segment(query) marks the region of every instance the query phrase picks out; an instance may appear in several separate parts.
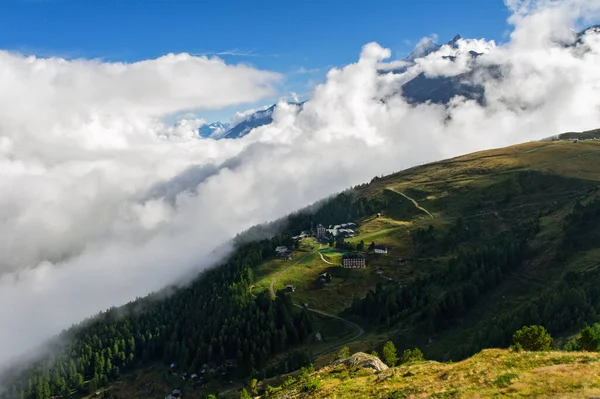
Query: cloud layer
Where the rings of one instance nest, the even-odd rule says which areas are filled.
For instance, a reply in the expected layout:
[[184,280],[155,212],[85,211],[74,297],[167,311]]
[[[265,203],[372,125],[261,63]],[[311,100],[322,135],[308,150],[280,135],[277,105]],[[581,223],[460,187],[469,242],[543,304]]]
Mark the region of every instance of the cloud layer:
[[[167,114],[192,109],[206,109],[253,101],[272,94],[279,75],[246,67],[226,65],[220,60],[176,54],[134,64],[110,64],[87,60],[38,59],[0,51],[0,204],[0,330],[0,359],[17,355],[65,327],[109,306],[117,305],[181,279],[213,264],[224,253],[211,251],[253,224],[280,217],[302,206],[380,174],[471,151],[532,140],[562,132],[600,127],[600,35],[588,34],[578,46],[564,46],[576,40],[571,29],[580,18],[598,16],[600,1],[508,1],[514,30],[508,43],[500,45],[482,40],[459,40],[458,49],[444,48],[420,60],[403,75],[377,73],[391,52],[372,42],[364,46],[357,63],[329,71],[326,82],[316,88],[300,114],[296,106],[280,103],[271,125],[260,127],[242,139],[218,141],[198,138],[192,131],[203,122],[192,118],[170,128],[159,119]],[[492,79],[483,72],[469,75],[485,86],[487,107],[456,97],[450,105],[408,105],[398,93],[403,82],[421,72],[447,77],[475,69],[483,71],[492,66],[500,69],[502,79]],[[471,49],[485,54],[474,60],[468,53]],[[458,57],[454,62],[442,55]]]

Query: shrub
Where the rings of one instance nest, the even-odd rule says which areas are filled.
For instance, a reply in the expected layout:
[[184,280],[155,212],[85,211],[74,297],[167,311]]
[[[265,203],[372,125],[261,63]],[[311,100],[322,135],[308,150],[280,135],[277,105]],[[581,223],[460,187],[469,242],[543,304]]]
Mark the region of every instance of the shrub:
[[288,376],[288,378],[283,382],[282,387],[286,388],[290,386],[296,382],[296,381],[292,376]]
[[349,347],[345,346],[338,351],[338,352],[335,357],[335,360],[344,359],[349,357],[350,355],[350,351]]
[[506,387],[510,385],[513,379],[517,378],[520,376],[518,374],[514,373],[508,373],[500,375],[496,378],[494,383],[499,387]]
[[395,346],[392,341],[389,341],[384,344],[382,355],[383,353],[383,359],[384,363],[391,367],[395,366],[398,361],[397,351]]
[[401,363],[405,363],[417,361],[422,361],[424,360],[424,356],[422,352],[417,348],[415,348],[412,350],[408,349],[404,351],[401,357],[400,361]]
[[545,328],[543,326],[535,325],[530,326],[524,326],[513,335],[513,345],[528,351],[543,351],[550,350],[552,345],[552,338]]
[[320,388],[321,384],[321,380],[315,377],[312,377],[307,380],[304,384],[304,390],[308,392],[312,392],[315,391]]
[[302,367],[299,374],[298,379],[301,381],[307,380],[310,375],[310,374],[314,373],[315,369],[314,370],[314,366],[312,363],[307,366],[308,367]]
[[251,397],[247,390],[244,387],[240,393],[239,399],[251,399]]
[[600,350],[600,324],[597,323],[592,326],[588,326],[581,331],[579,339],[577,341],[581,349],[585,351],[591,351],[596,352]]
[[268,397],[273,395],[277,390],[276,388],[268,384],[265,390],[265,396],[267,396]]

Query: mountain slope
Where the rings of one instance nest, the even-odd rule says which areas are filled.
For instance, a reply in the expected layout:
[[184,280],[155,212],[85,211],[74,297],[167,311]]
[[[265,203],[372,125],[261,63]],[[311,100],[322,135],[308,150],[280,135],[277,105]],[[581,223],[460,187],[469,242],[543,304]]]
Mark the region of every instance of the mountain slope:
[[[400,348],[419,346],[430,360],[461,360],[485,347],[505,346],[515,330],[526,324],[543,324],[558,338],[598,320],[600,309],[600,251],[597,244],[600,240],[600,140],[558,141],[530,143],[477,153],[417,167],[364,184],[289,217],[281,234],[270,239],[241,245],[226,263],[201,275],[187,288],[173,290],[166,301],[155,295],[108,312],[63,335],[55,357],[43,359],[32,368],[8,376],[9,396],[45,398],[82,391],[92,392],[112,381],[124,381],[121,376],[156,362],[166,368],[175,361],[183,372],[197,373],[204,364],[217,369],[233,361],[239,366],[213,378],[215,383],[255,376],[261,379],[288,372],[312,359],[318,364],[327,364],[331,351],[342,343],[356,350],[379,350],[382,342],[392,338]],[[292,252],[293,262],[273,257],[276,246],[295,247],[293,236],[318,224],[335,225],[354,221],[354,236],[338,236],[320,245],[309,237]],[[346,251],[362,252],[368,266],[363,269],[343,269],[339,265]],[[186,397],[197,397],[216,386],[199,388],[185,381]],[[385,246],[388,253],[376,254],[369,243]],[[253,230],[246,237],[264,236],[260,231]],[[358,335],[351,325],[357,325],[366,331]],[[274,301],[268,288],[272,285],[277,292]],[[328,281],[319,282],[324,273]]]

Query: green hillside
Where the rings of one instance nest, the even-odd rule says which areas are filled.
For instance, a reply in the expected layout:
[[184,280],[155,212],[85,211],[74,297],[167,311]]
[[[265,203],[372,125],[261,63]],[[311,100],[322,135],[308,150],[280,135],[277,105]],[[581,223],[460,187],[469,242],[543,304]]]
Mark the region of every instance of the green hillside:
[[[406,170],[354,188],[289,217],[282,232],[271,239],[248,243],[243,235],[238,241],[236,252],[223,264],[202,274],[186,288],[169,290],[170,296],[153,295],[105,313],[64,333],[56,356],[42,359],[33,366],[8,376],[10,390],[4,396],[43,399],[107,391],[114,397],[143,398],[167,393],[182,388],[185,397],[200,398],[209,393],[222,393],[224,397],[237,397],[237,391],[253,377],[279,386],[283,375],[311,362],[318,368],[329,364],[335,351],[346,344],[354,352],[380,350],[384,341],[393,340],[400,349],[419,347],[428,359],[459,362],[487,347],[507,347],[513,333],[523,325],[542,324],[554,335],[558,347],[573,333],[600,319],[600,199],[600,142],[592,139],[575,142],[564,140],[536,142],[471,154]],[[296,243],[292,237],[321,223],[326,226],[355,222],[355,236],[317,241],[313,236]],[[346,269],[340,266],[343,254],[358,251],[366,257],[366,268]],[[201,382],[182,379],[182,373],[198,373],[203,365],[212,369]],[[276,259],[273,251],[282,244],[292,249],[292,260]],[[446,364],[430,363],[449,372],[466,363]],[[386,246],[387,253],[374,253],[372,245]],[[178,364],[176,377],[168,367],[173,361]],[[525,370],[518,381],[529,381]],[[483,352],[515,357],[505,352]]]

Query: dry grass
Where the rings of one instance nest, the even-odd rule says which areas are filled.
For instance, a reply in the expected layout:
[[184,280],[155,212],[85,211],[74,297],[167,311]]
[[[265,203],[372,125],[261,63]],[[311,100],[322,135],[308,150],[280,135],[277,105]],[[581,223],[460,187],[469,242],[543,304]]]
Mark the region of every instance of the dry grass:
[[321,387],[315,392],[309,394],[300,392],[299,384],[283,389],[271,397],[280,398],[463,398],[506,398],[510,397],[533,398],[580,398],[600,395],[600,354],[579,352],[530,352],[514,353],[507,350],[489,349],[461,362],[455,363],[422,362],[404,365],[378,373],[373,373],[360,369],[351,369],[341,366],[327,367],[317,372],[314,376],[321,380]]

